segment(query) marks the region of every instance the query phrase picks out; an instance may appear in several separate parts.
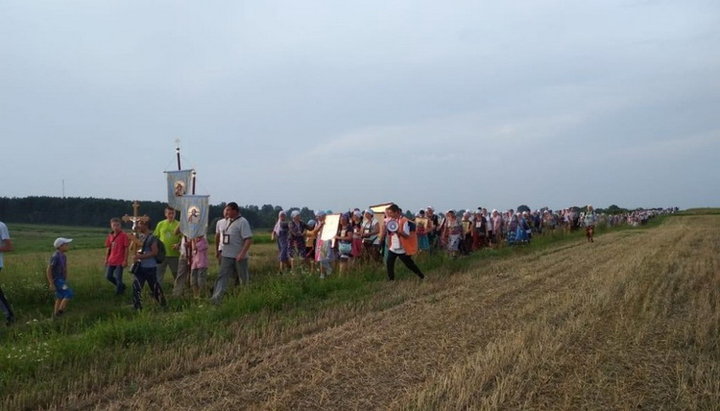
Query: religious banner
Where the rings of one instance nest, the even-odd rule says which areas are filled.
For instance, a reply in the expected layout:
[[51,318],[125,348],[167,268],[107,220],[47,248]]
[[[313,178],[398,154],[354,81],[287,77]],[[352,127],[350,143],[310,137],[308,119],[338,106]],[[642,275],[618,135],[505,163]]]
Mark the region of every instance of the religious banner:
[[325,217],[325,221],[324,225],[320,234],[320,239],[324,241],[333,241],[334,246],[334,239],[338,232],[339,228],[340,214],[330,214]]
[[177,198],[178,205],[177,207],[180,211],[180,230],[187,238],[191,239],[206,235],[209,215],[209,196],[205,195],[184,195]]
[[192,174],[194,170],[190,169],[191,170],[164,171],[167,175],[168,204],[173,208],[182,210],[177,200],[181,197],[192,193],[191,183],[192,185]]
[[369,206],[369,209],[374,213],[375,219],[379,222],[381,235],[382,236],[384,235],[385,225],[385,212],[388,207],[394,203],[388,201],[387,203],[383,203]]
[[427,229],[429,219],[425,217],[416,217],[415,220],[416,226],[417,224],[418,229],[422,228],[423,230]]
[[324,261],[332,259],[332,249],[335,244],[335,237],[338,233],[339,228],[340,214],[330,214],[326,215],[324,224],[317,243],[316,254],[316,259],[319,261]]

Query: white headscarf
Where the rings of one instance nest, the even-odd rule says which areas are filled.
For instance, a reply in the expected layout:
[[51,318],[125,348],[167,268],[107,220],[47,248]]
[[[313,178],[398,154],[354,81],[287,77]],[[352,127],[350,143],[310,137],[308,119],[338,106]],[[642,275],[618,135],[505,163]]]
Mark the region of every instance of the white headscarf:
[[281,210],[278,214],[278,218],[273,230],[273,232],[277,235],[279,235],[280,232],[281,216],[286,216],[286,212],[283,210]]

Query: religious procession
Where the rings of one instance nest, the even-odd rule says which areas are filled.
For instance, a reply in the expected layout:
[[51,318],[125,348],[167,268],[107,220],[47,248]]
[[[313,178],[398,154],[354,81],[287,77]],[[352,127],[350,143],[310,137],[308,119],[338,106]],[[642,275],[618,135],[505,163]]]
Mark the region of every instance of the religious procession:
[[[536,237],[560,232],[566,233],[583,229],[588,243],[594,242],[594,229],[599,223],[609,227],[648,220],[664,210],[644,210],[622,215],[597,214],[590,204],[583,211],[572,208],[555,211],[547,209],[528,211],[509,210],[502,212],[479,207],[475,210],[449,210],[438,214],[431,205],[414,214],[403,210],[395,202],[372,205],[364,210],[356,208],[338,214],[328,210],[317,210],[311,220],[303,221],[299,210],[280,211],[270,236],[277,246],[278,274],[303,272],[323,279],[332,275],[348,275],[356,268],[372,266],[385,270],[388,281],[395,281],[395,264],[398,259],[422,281],[425,275],[412,257],[424,253],[446,253],[449,258],[460,258],[486,248],[497,248],[527,245]],[[152,296],[161,306],[167,303],[161,286],[168,269],[173,279],[172,295],[179,298],[191,293],[195,299],[208,298],[211,303],[219,304],[230,287],[249,284],[251,277],[249,262],[250,249],[253,242],[253,231],[236,202],[227,203],[220,218],[216,221],[213,241],[209,241],[203,221],[207,214],[203,205],[191,201],[186,217],[176,221],[177,210],[169,204],[165,210],[165,220],[158,222],[153,231],[149,230],[147,217],[125,216],[123,220],[136,223],[132,236],[127,236],[120,227],[120,219],[111,219],[112,232],[105,243],[108,250],[106,278],[116,287],[116,293],[122,294],[125,288],[122,278],[123,267],[132,259],[131,273],[135,276],[132,287],[134,308],[142,309],[141,292],[146,282]],[[208,271],[212,257],[217,258],[218,275],[213,285],[208,283]],[[202,225],[202,230],[187,235],[192,225]]]
[[[494,249],[527,245],[536,237],[560,232],[569,233],[583,228],[588,244],[593,242],[596,225],[611,227],[623,224],[642,225],[655,216],[672,210],[638,210],[630,213],[609,215],[597,213],[590,204],[583,209],[572,207],[560,210],[543,209],[531,210],[525,206],[503,211],[481,207],[437,212],[431,205],[413,214],[392,201],[337,213],[327,210],[317,210],[311,219],[303,220],[298,209],[280,211],[270,235],[277,248],[278,274],[303,272],[323,279],[329,276],[345,276],[360,268],[374,267],[385,272],[388,281],[395,281],[395,266],[398,259],[422,281],[426,276],[413,257],[422,254],[446,254],[449,259],[461,258],[486,248]],[[209,195],[195,195],[196,171],[182,169],[177,149],[178,170],[167,171],[167,203],[163,220],[154,224],[147,215],[141,215],[138,202],[133,203],[133,214],[109,219],[110,231],[105,241],[105,277],[119,296],[125,294],[127,287],[122,275],[127,268],[132,275],[131,290],[132,307],[137,311],[143,309],[143,292],[146,284],[150,296],[161,306],[168,304],[164,286],[167,270],[172,274],[172,297],[206,299],[218,306],[230,288],[249,284],[251,280],[250,251],[253,241],[253,230],[236,202],[228,202],[213,227],[209,227]],[[67,252],[73,239],[58,237],[53,244],[55,249],[46,272],[49,287],[55,294],[53,317],[62,316],[75,295],[67,280]],[[11,306],[0,288],[0,306],[9,325],[15,320]],[[208,279],[211,259],[217,260],[217,276],[212,285]],[[7,228],[1,225],[2,251],[9,251]],[[132,224],[129,234],[123,230],[122,223]]]

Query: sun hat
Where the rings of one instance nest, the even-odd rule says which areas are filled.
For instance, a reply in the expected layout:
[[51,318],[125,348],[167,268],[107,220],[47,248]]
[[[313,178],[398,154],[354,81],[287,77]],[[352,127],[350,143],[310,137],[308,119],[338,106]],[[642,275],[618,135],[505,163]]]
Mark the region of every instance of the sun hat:
[[58,237],[54,242],[54,248],[58,248],[65,244],[67,244],[73,241],[74,240],[62,237]]

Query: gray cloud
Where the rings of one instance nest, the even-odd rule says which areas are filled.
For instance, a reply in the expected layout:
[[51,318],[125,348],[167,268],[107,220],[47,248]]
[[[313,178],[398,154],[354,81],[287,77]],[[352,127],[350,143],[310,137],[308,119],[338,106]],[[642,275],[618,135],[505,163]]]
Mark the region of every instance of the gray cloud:
[[615,1],[589,2],[456,2],[449,6],[431,2],[241,2],[213,1],[200,3],[75,1],[71,3],[8,1],[0,5],[0,129],[5,165],[3,195],[59,195],[62,178],[70,195],[124,198],[163,199],[163,169],[174,167],[173,141],[180,136],[186,163],[198,169],[199,188],[215,202],[268,203],[340,209],[391,199],[412,210],[432,203],[440,209],[476,205],[505,208],[527,203],[533,207],[578,204],[641,206],[718,206],[719,167],[712,153],[720,152],[716,108],[720,102],[719,5],[710,1]]

